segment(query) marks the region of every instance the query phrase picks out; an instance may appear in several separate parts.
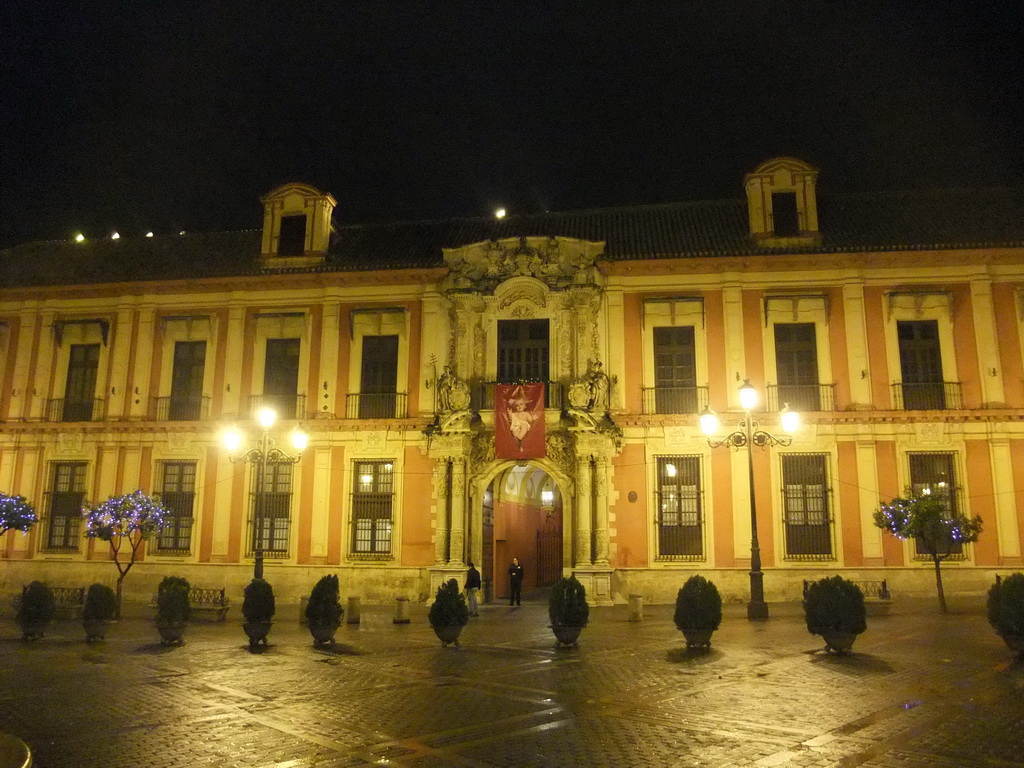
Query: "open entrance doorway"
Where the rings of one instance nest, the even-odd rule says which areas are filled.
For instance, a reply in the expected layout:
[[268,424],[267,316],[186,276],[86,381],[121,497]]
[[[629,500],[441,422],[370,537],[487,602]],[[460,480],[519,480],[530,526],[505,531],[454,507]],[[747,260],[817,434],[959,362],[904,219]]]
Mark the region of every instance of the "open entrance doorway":
[[482,543],[482,574],[485,584],[490,586],[485,595],[486,599],[508,599],[510,592],[508,570],[513,558],[517,557],[524,570],[523,594],[552,585],[562,576],[564,555],[563,542],[563,496],[555,480],[542,468],[528,464],[511,466],[493,479],[484,496]]

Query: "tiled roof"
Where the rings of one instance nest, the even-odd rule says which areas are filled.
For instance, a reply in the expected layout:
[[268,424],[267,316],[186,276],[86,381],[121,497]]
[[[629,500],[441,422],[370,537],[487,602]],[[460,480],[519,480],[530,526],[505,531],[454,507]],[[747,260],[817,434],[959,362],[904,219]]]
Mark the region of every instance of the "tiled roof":
[[[561,236],[606,242],[605,257],[610,260],[739,255],[772,252],[755,245],[748,236],[746,200],[721,200],[516,216],[503,219],[481,218],[342,226],[338,231],[324,266],[305,271],[348,271],[443,266],[442,249],[493,239],[524,236]],[[821,244],[784,251],[823,252],[1024,246],[1024,188],[901,192],[818,196]],[[0,252],[0,286],[56,285],[256,274],[259,270],[260,232],[246,231],[75,243],[63,242],[30,243]]]

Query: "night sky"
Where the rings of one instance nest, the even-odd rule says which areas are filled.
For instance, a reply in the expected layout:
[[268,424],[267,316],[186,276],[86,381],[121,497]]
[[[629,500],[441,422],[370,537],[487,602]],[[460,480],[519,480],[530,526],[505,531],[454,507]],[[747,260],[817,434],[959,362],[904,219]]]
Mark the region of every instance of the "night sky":
[[0,4],[0,247],[35,239],[65,239],[80,230],[91,236],[257,228],[262,224],[259,196],[285,181],[304,181],[335,195],[339,223],[486,215],[503,205],[509,214],[741,196],[743,174],[768,157],[790,153],[820,167],[822,193],[958,186],[1024,186],[1024,3],[887,0],[667,2],[353,2],[43,2],[6,1]]

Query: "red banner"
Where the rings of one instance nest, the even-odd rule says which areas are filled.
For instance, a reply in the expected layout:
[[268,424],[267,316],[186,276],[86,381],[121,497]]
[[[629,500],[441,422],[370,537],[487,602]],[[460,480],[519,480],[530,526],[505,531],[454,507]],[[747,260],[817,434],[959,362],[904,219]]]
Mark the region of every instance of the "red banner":
[[546,455],[544,412],[545,386],[542,382],[522,384],[500,384],[496,386],[495,405],[496,457],[506,459],[522,459],[541,458]]

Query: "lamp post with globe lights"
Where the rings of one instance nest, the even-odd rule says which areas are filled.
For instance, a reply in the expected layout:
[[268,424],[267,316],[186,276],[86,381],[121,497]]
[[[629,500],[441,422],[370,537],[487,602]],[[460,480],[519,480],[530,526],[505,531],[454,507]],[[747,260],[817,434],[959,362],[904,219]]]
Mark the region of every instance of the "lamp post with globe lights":
[[[708,406],[702,411],[699,418],[702,431],[707,437],[710,447],[714,448],[725,445],[735,449],[747,447],[751,538],[750,599],[747,606],[748,620],[763,620],[769,617],[768,606],[764,599],[764,591],[757,523],[753,457],[753,446],[789,446],[792,441],[791,434],[777,435],[761,429],[759,423],[754,420],[752,413],[759,401],[758,390],[746,379],[739,389],[740,404],[744,412],[743,419],[735,430],[721,438],[713,437],[719,428],[719,418]],[[782,428],[787,433],[793,433],[799,425],[799,415],[785,406],[780,413]]]
[[232,463],[253,463],[256,468],[254,503],[253,538],[254,552],[254,579],[263,578],[264,545],[266,521],[266,470],[268,465],[286,463],[293,464],[298,462],[308,443],[308,435],[296,426],[291,433],[291,441],[296,453],[289,454],[274,445],[274,441],[270,436],[270,431],[277,419],[277,412],[271,407],[261,407],[256,411],[255,418],[262,432],[259,445],[239,453],[244,440],[244,434],[237,426],[233,426],[224,431],[223,441]]

